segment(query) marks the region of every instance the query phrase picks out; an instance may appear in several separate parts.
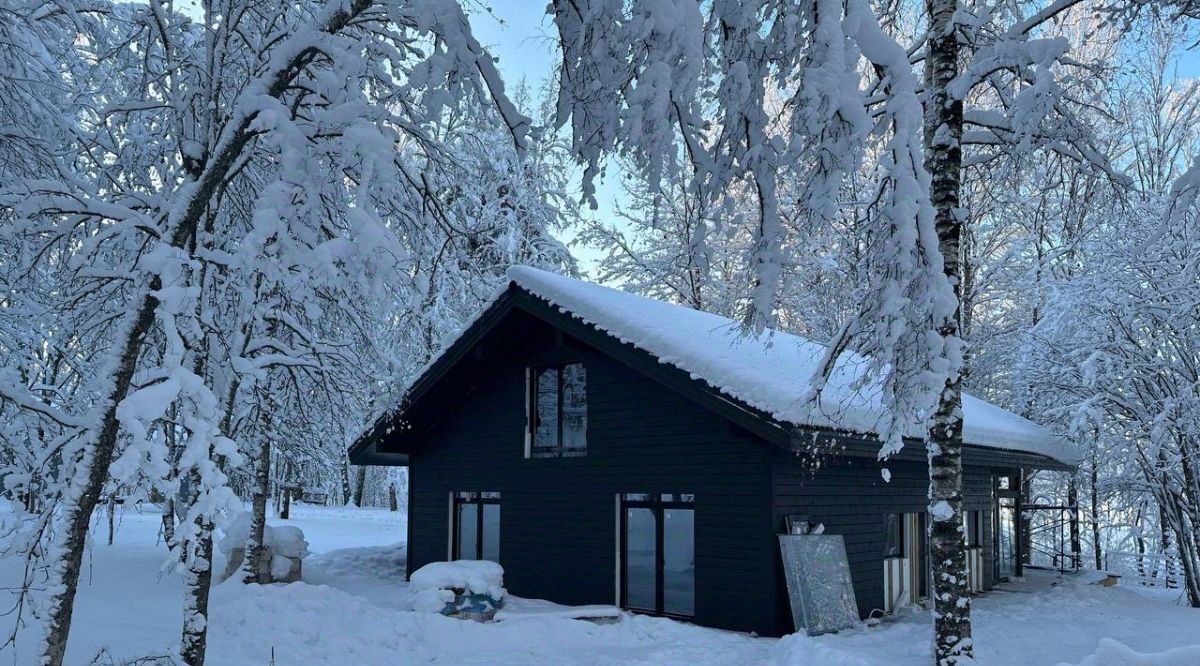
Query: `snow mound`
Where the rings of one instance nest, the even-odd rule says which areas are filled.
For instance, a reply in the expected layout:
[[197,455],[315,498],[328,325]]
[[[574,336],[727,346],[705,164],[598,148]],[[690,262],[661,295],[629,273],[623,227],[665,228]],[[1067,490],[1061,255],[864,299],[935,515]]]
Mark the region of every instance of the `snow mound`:
[[217,586],[213,590],[208,664],[223,665],[276,663],[282,665],[319,664],[376,664],[397,663],[394,655],[410,653],[411,623],[404,623],[400,615],[374,605],[365,599],[328,586],[300,583],[283,586],[248,586],[237,583]]
[[[308,555],[308,544],[301,529],[294,526],[273,526],[268,524],[264,526],[264,545],[271,549],[273,556],[303,558]],[[220,551],[228,556],[236,549],[245,547],[250,534],[251,513],[242,511],[224,529],[224,535],[218,543]]]
[[407,559],[405,545],[402,543],[389,546],[376,546],[340,549],[313,556],[305,563],[309,570],[319,569],[331,575],[346,577],[369,577],[384,580],[404,579]]
[[[662,362],[684,371],[722,393],[762,411],[784,423],[837,429],[877,435],[884,413],[879,382],[862,382],[868,360],[850,353],[841,355],[818,402],[805,401],[809,380],[823,358],[826,346],[789,333],[769,330],[757,336],[744,333],[738,323],[727,318],[523,266],[513,266],[506,273],[513,283],[557,308],[615,338],[656,356]],[[1075,448],[1029,420],[964,393],[964,441],[972,445],[1040,454],[1068,464],[1076,464],[1080,455]],[[910,432],[909,437],[924,438],[924,432]]]
[[459,589],[475,594],[486,594],[498,600],[503,598],[506,593],[503,587],[503,568],[497,563],[484,560],[457,560],[449,562],[433,562],[422,567],[410,575],[410,589],[414,592],[442,589]]
[[881,666],[877,661],[819,642],[808,636],[801,634],[791,634],[780,639],[776,645],[769,666],[799,666],[811,664],[819,664],[823,666]]
[[[1200,645],[1186,646],[1155,653],[1140,653],[1111,638],[1104,638],[1100,640],[1097,651],[1074,666],[1194,666],[1200,663]],[[1059,666],[1071,666],[1066,663]]]
[[413,572],[409,579],[412,609],[419,612],[439,613],[455,600],[456,594],[453,590],[460,590],[470,594],[486,595],[496,602],[502,601],[507,593],[503,586],[503,569],[498,563],[488,561],[457,560],[449,562],[436,562],[428,564]]

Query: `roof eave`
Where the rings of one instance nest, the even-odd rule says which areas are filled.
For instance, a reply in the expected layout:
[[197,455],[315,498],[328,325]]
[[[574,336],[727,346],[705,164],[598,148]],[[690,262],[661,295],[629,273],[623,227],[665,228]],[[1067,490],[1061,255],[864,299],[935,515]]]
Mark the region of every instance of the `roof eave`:
[[[359,436],[347,450],[352,463],[356,455],[362,456],[367,447],[376,447],[391,434],[409,413],[411,409],[437,382],[447,372],[457,363],[492,326],[497,321],[512,308],[515,290],[520,289],[511,281],[507,288],[501,292],[483,312],[461,332],[457,338],[430,363],[406,390],[397,408],[385,412],[377,418],[373,425]],[[407,464],[407,452],[396,452],[406,457],[403,464]],[[394,463],[353,463],[358,464],[398,464]]]
[[[779,421],[768,414],[720,391],[703,380],[673,366],[659,363],[649,352],[621,340],[591,324],[562,310],[549,301],[510,280],[508,285],[493,301],[412,383],[397,409],[385,413],[350,446],[349,453],[352,464],[407,464],[408,451],[380,452],[379,445],[388,439],[421,399],[452,368],[512,309],[518,308],[602,350],[619,361],[696,400],[701,401],[722,416],[784,450],[798,452],[797,437],[803,432],[806,437],[816,433],[831,433],[849,443],[839,452],[847,455],[878,457],[878,437],[817,426],[795,425]],[[964,443],[965,450],[975,452],[971,456],[993,461],[999,466],[1010,465],[1051,470],[1074,471],[1077,467],[1040,454],[989,446]],[[925,458],[924,448],[914,440],[893,458],[915,456]],[[393,462],[401,455],[405,462]],[[374,460],[391,462],[368,462]]]
[[[790,428],[789,450],[794,453],[810,452],[817,455],[843,455],[862,458],[878,459],[881,444],[877,435],[836,429],[822,426],[795,425]],[[996,467],[1017,467],[1058,471],[1074,471],[1077,467],[1042,454],[996,446],[964,442],[963,447],[965,464]],[[928,456],[922,440],[906,439],[904,447],[887,459],[901,461],[924,461]]]

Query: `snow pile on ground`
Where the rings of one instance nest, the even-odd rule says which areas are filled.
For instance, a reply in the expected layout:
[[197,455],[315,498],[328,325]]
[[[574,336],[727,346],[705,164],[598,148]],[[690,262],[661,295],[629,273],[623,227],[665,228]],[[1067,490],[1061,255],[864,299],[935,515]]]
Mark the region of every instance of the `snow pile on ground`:
[[[302,558],[308,556],[308,543],[301,528],[291,525],[274,525],[266,524],[264,528],[263,542],[271,551],[274,556],[285,558],[291,557]],[[223,529],[224,535],[218,543],[218,547],[227,557],[236,549],[244,548],[250,536],[251,513],[242,511]]]
[[248,586],[232,579],[214,588],[212,595],[208,663],[212,665],[263,664],[325,664],[336,665],[381,664],[383,654],[405,654],[411,641],[405,626],[390,613],[381,611],[367,600],[328,586],[302,583],[280,586]]
[[412,574],[409,581],[411,590],[415,592],[431,589],[458,589],[477,594],[486,594],[498,598],[504,597],[505,592],[502,586],[503,580],[503,568],[497,563],[484,560],[457,560],[449,562],[436,562],[425,565]]
[[[819,637],[795,635],[778,640],[703,628],[666,619],[615,612],[609,607],[569,607],[510,597],[496,623],[465,622],[435,613],[412,613],[410,585],[404,581],[404,515],[378,510],[308,506],[287,522],[303,529],[314,555],[307,560],[305,581],[283,586],[243,585],[235,579],[214,587],[210,609],[209,666],[240,666],[272,663],[276,666],[391,666],[395,664],[433,663],[478,666],[929,666],[931,642],[930,614],[917,612],[872,628],[862,627]],[[1175,666],[1200,664],[1200,611],[1180,606],[1178,597],[1121,585],[1111,588],[1087,584],[1091,579],[1031,571],[1026,580],[978,597],[973,602],[974,635],[979,663],[991,666]],[[116,542],[112,547],[98,539],[87,549],[66,664],[88,664],[103,648],[112,664],[177,651],[181,618],[182,585],[178,574],[159,574],[168,551],[158,538],[160,515],[131,506],[118,508]],[[36,661],[38,627],[32,623],[18,633],[16,644],[0,648],[0,664],[24,664]],[[20,558],[0,558],[0,603],[23,573]],[[601,624],[568,618],[577,614],[607,616]]]
[[333,588],[299,583],[286,586],[246,586],[227,582],[214,590],[208,666],[238,666],[273,663],[277,666],[388,666],[427,663],[467,666],[594,665],[629,666],[744,666],[765,661],[773,641],[701,628],[658,618],[626,615],[616,624],[600,625],[572,619],[548,618],[518,622],[477,623],[448,618],[438,614],[417,613],[381,608],[361,598]]
[[500,621],[526,620],[552,617],[568,619],[585,619],[589,620],[614,619],[621,616],[622,611],[615,606],[597,605],[568,606],[539,599],[530,599],[508,596],[502,609],[497,612],[494,619]]
[[328,575],[340,577],[368,577],[375,579],[403,581],[406,574],[406,547],[402,544],[340,549],[308,558],[306,564],[312,569],[319,570]]
[[1200,664],[1200,646],[1187,646],[1151,654],[1140,653],[1112,639],[1106,638],[1100,640],[1099,647],[1096,652],[1077,664],[1076,666],[1195,666]]
[[876,662],[834,646],[817,641],[804,634],[794,634],[783,638],[776,644],[769,664],[773,666],[800,666],[812,664],[818,664],[822,666],[878,666]]
[[[717,390],[791,424],[827,427],[863,433],[877,433],[884,412],[878,382],[862,382],[868,360],[850,353],[842,354],[817,404],[803,400],[809,389],[805,379],[812,376],[824,356],[825,346],[791,334],[769,330],[760,336],[748,335],[731,319],[523,266],[515,266],[507,274],[514,283],[565,312],[698,378]],[[970,444],[1036,453],[1072,464],[1078,459],[1078,451],[1033,422],[964,393],[964,441]],[[912,432],[911,437],[924,437],[924,432]]]
[[503,601],[507,593],[503,586],[503,568],[497,563],[484,560],[457,560],[449,562],[434,562],[426,565],[411,574],[409,584],[414,610],[425,612],[439,612],[456,597],[453,589],[472,594],[485,595],[497,602]]

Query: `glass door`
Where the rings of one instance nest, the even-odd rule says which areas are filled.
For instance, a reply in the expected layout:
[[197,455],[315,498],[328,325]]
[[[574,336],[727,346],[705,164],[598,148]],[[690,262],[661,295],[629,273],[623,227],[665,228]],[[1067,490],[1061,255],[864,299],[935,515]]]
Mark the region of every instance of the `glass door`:
[[658,530],[658,520],[656,512],[651,507],[626,505],[623,510],[625,523],[624,538],[624,603],[626,607],[654,612],[657,608]]
[[1006,580],[1016,575],[1017,550],[1016,545],[1017,532],[1016,523],[1016,499],[1008,497],[998,497],[997,524],[996,573],[997,579]]
[[452,548],[452,559],[499,561],[500,509],[500,492],[458,492],[454,494],[453,514],[454,522],[451,538]]
[[627,608],[653,613],[690,617],[695,613],[694,496],[689,494],[647,494],[635,493],[622,495],[621,519],[622,555],[622,605]]

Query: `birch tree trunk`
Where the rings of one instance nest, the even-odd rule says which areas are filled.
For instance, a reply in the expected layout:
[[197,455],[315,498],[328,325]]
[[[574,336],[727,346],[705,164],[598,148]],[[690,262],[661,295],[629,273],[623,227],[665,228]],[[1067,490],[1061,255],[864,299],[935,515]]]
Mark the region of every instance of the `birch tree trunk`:
[[356,482],[353,501],[356,507],[362,507],[365,490],[366,478],[366,466],[358,466],[356,473]]
[[1164,558],[1168,572],[1168,576],[1165,584],[1167,588],[1174,588],[1178,585],[1171,573],[1176,563],[1171,554],[1173,551],[1172,544],[1172,532],[1169,519],[1165,510],[1160,503],[1159,508],[1159,518],[1160,538],[1159,549]]
[[266,426],[262,435],[255,470],[255,486],[253,495],[249,537],[246,545],[241,574],[243,583],[267,583],[263,575],[264,536],[270,480],[270,457],[271,451],[270,416],[264,405],[262,420]]
[[[57,591],[49,596],[46,614],[46,631],[40,662],[45,666],[62,666],[68,640],[74,602],[91,516],[98,503],[112,461],[119,429],[116,408],[128,393],[143,341],[154,322],[157,299],[148,294],[143,297],[134,317],[127,327],[104,408],[95,442],[85,446],[76,467],[81,482],[71,486],[64,511],[62,542],[58,544],[59,560],[50,574],[57,584]],[[155,279],[151,289],[161,288]]]
[[342,505],[344,506],[350,503],[352,497],[349,473],[349,462],[346,458],[341,465],[341,475]]
[[[194,518],[195,536],[188,544],[190,551],[187,559],[184,578],[184,618],[181,635],[180,657],[187,666],[203,666],[206,653],[207,613],[212,574],[212,558],[213,544],[212,539],[213,523],[202,514]],[[196,472],[191,473],[192,494],[188,505],[194,506],[199,497],[202,481]]]
[[1104,570],[1099,518],[1098,468],[1096,455],[1094,449],[1091,457],[1090,484],[1090,513],[1093,543],[1093,550],[1095,569],[1099,571]]
[[1069,510],[1068,519],[1069,523],[1070,553],[1072,568],[1077,569],[1081,568],[1081,554],[1082,550],[1079,527],[1078,512],[1078,482],[1076,474],[1072,474],[1068,482],[1068,506],[1073,507]]
[[[212,538],[213,524],[209,511],[197,511],[205,481],[194,465],[189,475],[188,515],[192,515],[195,528],[192,540],[186,545],[188,549],[184,575],[184,609],[181,636],[180,657],[187,666],[203,666],[205,660],[208,618],[207,614],[212,574]],[[206,339],[194,349],[193,370],[198,377],[205,377],[210,366]],[[195,283],[202,295],[209,286],[207,265],[201,265]],[[218,432],[228,432],[232,405],[232,398]],[[189,255],[195,257],[198,234],[193,234],[188,245]],[[209,238],[213,232],[213,216],[210,212],[206,217],[205,231]],[[207,459],[212,460],[215,452],[211,444],[207,447]],[[198,320],[203,301],[198,301],[196,315]]]
[[1135,540],[1138,555],[1137,562],[1137,571],[1139,580],[1144,580],[1145,576],[1145,556],[1146,551],[1145,540],[1141,535],[1142,524],[1143,524],[1142,512],[1139,508],[1134,521],[1134,524],[1138,530]]
[[1164,486],[1158,499],[1165,507],[1174,533],[1184,580],[1183,581],[1190,605],[1195,608],[1200,608],[1200,545],[1197,544],[1194,532],[1186,510],[1181,504],[1183,499]]
[[284,466],[284,473],[281,485],[281,502],[278,515],[280,519],[285,520],[290,519],[290,508],[292,496],[291,473],[292,465],[289,459]]
[[[52,564],[44,613],[46,630],[39,661],[46,666],[61,666],[64,658],[83,555],[91,519],[108,476],[120,429],[116,408],[127,397],[144,341],[154,324],[158,299],[153,295],[163,287],[157,275],[130,303],[130,308],[113,340],[114,355],[107,375],[96,379],[100,401],[89,415],[91,424],[75,462],[73,482],[63,491],[61,528],[52,547]],[[257,110],[232,116],[219,138],[209,144],[215,148],[213,155],[180,155],[191,181],[165,193],[165,233],[161,241],[180,249],[194,236],[218,189],[259,130],[251,130],[258,116]],[[211,523],[204,521],[193,544],[187,579],[187,608],[206,609],[211,571]],[[305,47],[286,57],[270,59],[256,86],[257,93],[277,100],[285,94],[297,74],[318,56],[319,50]],[[336,36],[370,5],[372,0],[351,0],[345,3],[333,3],[312,28]],[[195,622],[190,614],[185,622],[183,653],[188,664],[203,663],[204,616]],[[198,649],[190,643],[189,627],[201,631]]]
[[[965,544],[962,514],[962,377],[960,372],[944,386],[929,434],[930,500],[929,551],[933,577],[934,605],[934,655],[937,666],[949,666],[974,663]],[[958,303],[953,316],[944,321],[939,332],[949,346],[960,346],[961,291],[962,283],[960,251],[964,215],[960,208],[962,162],[961,141],[963,121],[963,103],[949,94],[948,85],[958,74],[960,47],[954,23],[958,0],[926,0],[930,26],[925,71],[925,121],[926,167],[931,176],[931,197],[945,274],[952,283]]]
[[[171,469],[168,478],[168,487],[173,487],[178,475],[178,459],[177,436],[175,423],[177,416],[176,406],[174,402],[168,409],[168,416],[169,422],[164,429],[165,439],[167,443],[169,460],[171,465]],[[162,519],[162,530],[165,545],[169,551],[176,547],[175,539],[176,503],[174,494],[169,494],[165,497]]]
[[107,506],[107,526],[108,528],[107,543],[110,547],[114,542],[115,528],[116,490],[108,497]]

